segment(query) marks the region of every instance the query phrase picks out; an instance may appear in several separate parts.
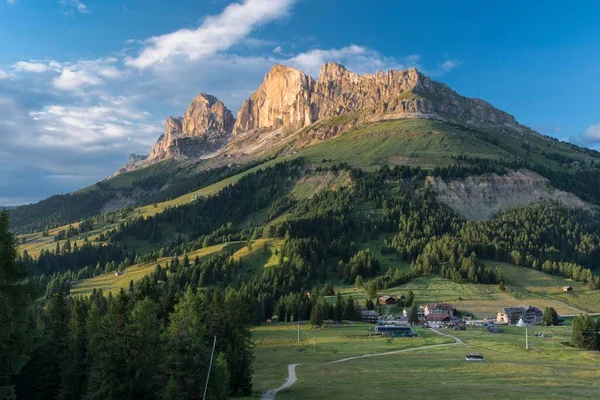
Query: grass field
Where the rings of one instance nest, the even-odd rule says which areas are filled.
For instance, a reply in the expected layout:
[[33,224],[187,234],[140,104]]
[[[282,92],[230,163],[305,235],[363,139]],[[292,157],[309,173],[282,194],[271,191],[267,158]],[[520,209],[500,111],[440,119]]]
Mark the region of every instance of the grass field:
[[[569,340],[570,334],[566,327],[539,327],[534,330],[545,332],[546,338],[540,338],[530,335],[530,350],[525,350],[525,333],[523,328],[509,327],[502,328],[499,334],[489,334],[479,327],[462,332],[439,330],[462,339],[466,344],[353,360],[337,364],[323,364],[323,362],[366,353],[421,346],[447,339],[433,336],[432,332],[423,332],[424,339],[389,339],[360,336],[365,327],[333,328],[323,331],[316,330],[317,339],[316,352],[312,349],[311,341],[313,330],[303,330],[304,340],[299,346],[295,341],[295,326],[274,326],[259,327],[253,332],[256,356],[254,382],[256,399],[262,391],[280,386],[287,376],[287,363],[301,363],[296,369],[298,380],[292,387],[279,393],[277,399],[321,399],[325,398],[356,399],[379,397],[398,398],[462,398],[507,399],[595,398],[600,377],[600,352],[586,352],[561,344]],[[465,352],[477,352],[486,356],[483,363],[470,363],[464,360]]]
[[265,390],[277,387],[287,378],[287,365],[291,363],[301,363],[305,365],[320,365],[325,362],[363,354],[391,351],[433,344],[450,343],[454,341],[424,330],[419,330],[422,338],[408,338],[401,340],[376,337],[369,337],[368,330],[374,325],[362,323],[348,324],[337,326],[333,325],[326,329],[316,329],[304,324],[300,327],[301,342],[297,342],[297,326],[293,324],[281,323],[281,324],[264,325],[253,330],[253,340],[255,344],[254,381],[254,390],[257,398]]

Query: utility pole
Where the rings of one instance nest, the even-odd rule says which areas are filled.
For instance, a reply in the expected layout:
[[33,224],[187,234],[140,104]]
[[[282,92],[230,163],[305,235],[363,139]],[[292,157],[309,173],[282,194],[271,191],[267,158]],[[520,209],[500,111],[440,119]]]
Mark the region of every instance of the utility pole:
[[316,351],[316,335],[314,335],[313,350],[315,353]]
[[297,341],[300,342],[300,321],[298,318],[297,325]]
[[213,360],[216,344],[217,336],[215,335],[214,339],[212,352],[209,367],[206,381],[203,398],[205,400],[209,381],[210,374],[213,362]]
[[529,348],[528,339],[528,327],[526,324],[525,328],[526,326],[526,350],[530,349]]

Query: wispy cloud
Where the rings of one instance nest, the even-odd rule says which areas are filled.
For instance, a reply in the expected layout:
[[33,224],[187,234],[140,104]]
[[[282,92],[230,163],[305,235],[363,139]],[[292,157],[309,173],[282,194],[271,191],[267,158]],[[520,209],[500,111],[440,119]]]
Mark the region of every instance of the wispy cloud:
[[60,0],[59,3],[64,7],[68,9],[67,13],[81,13],[79,14],[91,13],[87,5],[82,2],[78,0]]
[[440,69],[445,72],[449,72],[462,64],[462,61],[456,60],[446,60],[441,64]]
[[145,46],[138,56],[127,60],[127,64],[142,69],[149,68],[156,64],[167,63],[176,58],[181,58],[191,60],[199,60],[203,58],[228,49],[250,34],[253,30],[262,25],[282,17],[289,12],[295,0],[246,0],[241,3],[234,3],[227,6],[220,15],[206,17],[201,25],[194,30],[183,29],[164,35],[152,37],[145,42]]

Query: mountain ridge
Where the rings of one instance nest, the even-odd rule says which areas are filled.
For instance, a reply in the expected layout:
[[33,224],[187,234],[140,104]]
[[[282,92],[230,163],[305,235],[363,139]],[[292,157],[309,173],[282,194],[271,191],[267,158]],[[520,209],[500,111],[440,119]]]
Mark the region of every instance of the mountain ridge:
[[[370,123],[385,120],[416,118],[431,119],[478,127],[489,127],[515,134],[534,131],[518,123],[513,116],[478,98],[468,98],[460,95],[445,84],[433,80],[415,69],[379,71],[374,74],[358,74],[335,62],[330,62],[323,65],[316,80],[298,69],[279,64],[273,66],[267,73],[259,86],[242,105],[237,112],[237,118],[214,96],[202,93],[193,100],[182,118],[169,117],[165,123],[165,130],[146,158],[132,155],[128,164],[119,170],[116,174],[147,166],[168,158],[206,159],[217,156],[238,157],[282,146],[291,139],[290,135],[308,127],[328,120],[345,116],[357,115],[354,121],[346,126],[337,126],[324,132],[315,131],[314,142],[325,140],[343,133],[362,123]],[[274,134],[281,142],[272,140]]]

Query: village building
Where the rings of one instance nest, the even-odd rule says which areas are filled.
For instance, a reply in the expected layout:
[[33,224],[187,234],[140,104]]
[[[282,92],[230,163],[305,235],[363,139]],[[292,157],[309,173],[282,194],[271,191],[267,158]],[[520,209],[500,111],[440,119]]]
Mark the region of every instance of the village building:
[[424,315],[427,316],[431,314],[447,314],[451,319],[453,316],[453,307],[451,304],[445,303],[433,303],[429,304],[424,305]]
[[573,287],[571,286],[565,286],[561,289],[563,289],[563,291],[567,292],[571,292],[573,291]]
[[376,325],[375,329],[377,333],[387,337],[411,337],[415,335],[411,327],[406,325]]
[[396,303],[396,299],[394,297],[385,295],[386,296],[383,296],[379,297],[379,304],[382,305],[393,305]]
[[430,313],[425,316],[426,321],[429,326],[433,328],[437,328],[446,327],[450,324],[451,320],[450,315],[446,313],[442,314],[436,314]]
[[379,315],[376,311],[370,310],[366,308],[362,308],[361,313],[361,321],[364,322],[368,322],[375,323],[379,321]]

